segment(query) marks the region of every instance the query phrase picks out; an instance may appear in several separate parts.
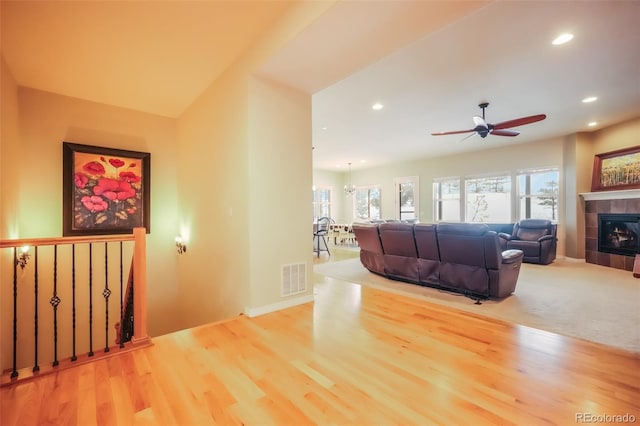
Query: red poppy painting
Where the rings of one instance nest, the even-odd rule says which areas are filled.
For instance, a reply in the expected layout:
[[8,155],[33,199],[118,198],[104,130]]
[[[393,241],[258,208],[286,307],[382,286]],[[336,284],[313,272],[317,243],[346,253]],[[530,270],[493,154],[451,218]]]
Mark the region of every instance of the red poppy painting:
[[134,227],[144,227],[150,233],[149,220],[150,153],[114,149],[63,142],[63,167],[64,171],[63,182],[63,236],[77,235],[112,234],[132,233]]

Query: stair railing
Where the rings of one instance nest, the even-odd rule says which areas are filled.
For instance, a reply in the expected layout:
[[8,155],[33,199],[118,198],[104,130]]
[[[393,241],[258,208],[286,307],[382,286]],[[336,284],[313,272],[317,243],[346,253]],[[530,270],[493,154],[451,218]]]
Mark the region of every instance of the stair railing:
[[[0,262],[0,300],[1,304],[0,339],[0,364],[3,372],[1,384],[15,383],[19,378],[30,377],[94,359],[112,352],[126,350],[150,344],[147,327],[146,282],[146,232],[144,228],[135,228],[132,234],[121,235],[1,240],[2,255]],[[94,343],[103,342],[105,346],[99,354],[94,351]],[[115,315],[120,322],[110,323]],[[29,246],[29,254],[20,249]],[[125,264],[125,257],[132,259]]]

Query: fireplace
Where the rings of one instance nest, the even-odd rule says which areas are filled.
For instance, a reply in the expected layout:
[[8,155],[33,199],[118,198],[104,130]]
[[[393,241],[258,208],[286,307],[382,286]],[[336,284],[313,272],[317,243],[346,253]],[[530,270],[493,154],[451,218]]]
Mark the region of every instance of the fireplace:
[[609,253],[627,256],[634,256],[640,252],[640,215],[636,214],[606,214],[600,213],[598,216],[598,252]]
[[[638,220],[640,216],[640,188],[631,190],[605,191],[581,194],[585,202],[585,262],[620,269],[634,271],[635,255],[638,250],[638,239],[640,235],[638,228]],[[630,248],[629,236],[618,235],[618,241],[614,242],[614,236],[607,236],[610,232],[617,233],[614,222],[620,222],[627,227],[627,235],[630,227],[626,224],[636,225],[630,231],[635,233],[636,246]],[[600,219],[605,216],[605,226],[601,225]],[[605,230],[613,225],[613,229],[609,231]],[[620,244],[622,238],[624,238],[624,244]]]

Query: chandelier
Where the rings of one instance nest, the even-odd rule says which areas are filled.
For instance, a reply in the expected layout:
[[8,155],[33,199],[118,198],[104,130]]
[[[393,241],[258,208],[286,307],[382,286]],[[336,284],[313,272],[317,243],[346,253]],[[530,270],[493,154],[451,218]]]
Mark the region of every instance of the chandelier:
[[352,196],[356,191],[356,186],[352,183],[351,176],[351,164],[353,163],[348,163],[349,165],[349,183],[344,186],[344,191],[346,196]]

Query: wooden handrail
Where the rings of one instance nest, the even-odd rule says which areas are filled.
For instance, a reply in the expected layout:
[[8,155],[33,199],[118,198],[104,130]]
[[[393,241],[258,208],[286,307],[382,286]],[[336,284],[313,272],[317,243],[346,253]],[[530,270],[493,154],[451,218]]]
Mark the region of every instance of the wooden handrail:
[[135,239],[134,234],[121,234],[123,235],[85,236],[61,237],[39,238],[14,239],[4,240],[0,240],[0,248],[6,248],[21,247],[26,245],[31,246],[59,245],[64,244],[96,243],[103,242],[134,241]]

